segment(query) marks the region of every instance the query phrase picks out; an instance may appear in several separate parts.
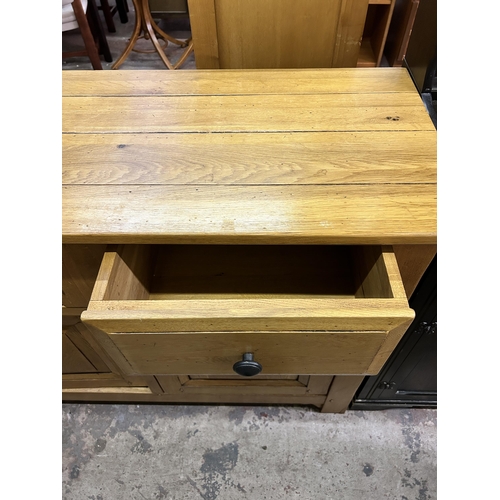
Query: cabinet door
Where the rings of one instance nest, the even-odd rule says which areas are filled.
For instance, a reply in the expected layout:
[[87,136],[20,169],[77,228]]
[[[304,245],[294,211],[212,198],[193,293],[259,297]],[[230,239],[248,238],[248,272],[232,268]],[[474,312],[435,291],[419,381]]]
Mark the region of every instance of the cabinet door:
[[355,67],[357,63],[365,19],[369,0],[188,0],[192,34],[196,52],[196,64],[198,69],[302,68]]
[[352,409],[380,409],[398,407],[437,407],[437,257],[435,257],[418,286],[410,302],[411,307],[416,310],[416,318],[378,376],[367,377],[355,399]]

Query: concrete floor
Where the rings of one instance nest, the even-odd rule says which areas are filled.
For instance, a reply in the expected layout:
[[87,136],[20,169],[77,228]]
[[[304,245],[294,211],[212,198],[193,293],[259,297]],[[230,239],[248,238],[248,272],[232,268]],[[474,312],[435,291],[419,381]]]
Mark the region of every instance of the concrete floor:
[[[351,500],[430,500],[436,498],[436,455],[437,411],[421,409],[399,409],[380,411],[349,411],[342,415],[322,414],[308,407],[278,407],[86,404],[64,404],[62,408],[62,500],[179,500],[183,499],[224,500],[250,499]],[[116,34],[106,34],[113,58],[117,59],[125,47],[134,25],[134,14],[131,10],[128,24],[122,24],[115,14]],[[120,69],[166,69],[158,55],[132,52]],[[62,69],[92,69],[87,57],[63,60]],[[79,31],[63,33],[63,50],[81,46]],[[167,54],[175,61],[179,50],[169,44]],[[182,69],[195,69],[195,60],[192,54]],[[174,37],[187,38],[190,33],[169,31]],[[105,63],[101,58],[104,69],[110,69],[112,63]],[[150,42],[142,40],[142,48],[149,48]],[[164,21],[159,25],[167,31]]]
[[428,500],[436,498],[436,410],[418,409],[398,409],[379,411],[349,411],[344,414],[322,414],[308,407],[276,407],[164,405],[63,404],[63,500],[99,500],[138,499],[179,500],[183,499],[224,500],[250,499],[353,500],[367,499]]

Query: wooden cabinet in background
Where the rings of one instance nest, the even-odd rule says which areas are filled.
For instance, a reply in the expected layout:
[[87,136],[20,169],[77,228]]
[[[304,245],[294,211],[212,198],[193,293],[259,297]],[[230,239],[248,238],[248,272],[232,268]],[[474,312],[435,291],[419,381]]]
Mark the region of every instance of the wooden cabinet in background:
[[309,68],[353,67],[360,66],[367,67],[380,65],[395,0],[188,0],[191,28],[195,49],[196,66],[200,69]]
[[402,66],[408,45],[420,0],[395,0],[394,10],[386,41],[384,52],[389,65],[397,67]]
[[368,8],[362,36],[360,52],[357,63],[357,67],[377,67],[381,65],[385,45],[389,28],[391,21],[396,0],[369,0]]

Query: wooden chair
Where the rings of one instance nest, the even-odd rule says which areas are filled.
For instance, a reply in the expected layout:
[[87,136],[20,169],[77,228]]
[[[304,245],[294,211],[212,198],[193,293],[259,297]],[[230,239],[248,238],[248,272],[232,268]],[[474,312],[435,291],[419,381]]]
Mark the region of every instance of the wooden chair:
[[106,25],[109,32],[112,33],[116,32],[116,28],[113,20],[113,16],[118,12],[121,23],[124,24],[128,22],[128,14],[129,10],[127,0],[115,0],[115,5],[111,7],[108,0],[100,0],[100,4],[98,7],[103,13]]
[[73,57],[84,56],[88,56],[94,69],[103,70],[99,56],[99,49],[89,25],[86,14],[88,4],[88,0],[62,0],[62,32],[79,28],[85,45],[85,50],[80,51],[62,52],[63,59]]

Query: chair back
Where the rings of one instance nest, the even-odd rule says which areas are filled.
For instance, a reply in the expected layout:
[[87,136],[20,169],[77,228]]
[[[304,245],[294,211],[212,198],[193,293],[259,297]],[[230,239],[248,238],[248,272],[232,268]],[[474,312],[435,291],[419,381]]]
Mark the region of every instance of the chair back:
[[[75,29],[79,27],[73,8],[72,4],[74,0],[62,0],[62,31],[69,31],[67,30]],[[80,0],[84,11],[85,13],[87,9],[88,0]]]

